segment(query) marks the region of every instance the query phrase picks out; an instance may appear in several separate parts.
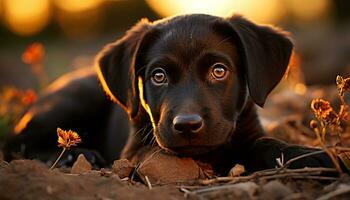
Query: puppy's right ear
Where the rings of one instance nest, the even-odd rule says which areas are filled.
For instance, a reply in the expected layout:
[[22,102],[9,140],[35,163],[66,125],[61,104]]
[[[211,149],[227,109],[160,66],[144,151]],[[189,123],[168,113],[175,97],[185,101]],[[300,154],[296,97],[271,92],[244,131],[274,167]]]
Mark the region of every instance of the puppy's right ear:
[[108,45],[101,51],[97,57],[97,70],[99,79],[106,93],[113,101],[118,103],[129,115],[132,118],[136,116],[139,106],[139,100],[137,86],[137,80],[135,77],[135,57],[140,43],[144,35],[150,28],[150,24],[147,19],[143,19],[129,30],[123,37],[115,42]]

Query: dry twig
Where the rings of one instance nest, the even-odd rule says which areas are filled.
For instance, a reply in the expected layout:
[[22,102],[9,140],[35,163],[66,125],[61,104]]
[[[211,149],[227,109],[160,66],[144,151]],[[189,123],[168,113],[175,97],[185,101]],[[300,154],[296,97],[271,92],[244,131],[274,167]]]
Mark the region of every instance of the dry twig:
[[278,168],[278,172],[279,172],[284,169],[289,167],[292,163],[303,158],[304,158],[315,155],[323,153],[325,153],[324,149],[319,151],[312,152],[298,156],[287,161],[282,167]]
[[152,187],[151,182],[149,180],[148,176],[145,176],[145,179],[148,187],[151,191]]
[[[317,176],[315,175],[319,175],[323,173],[332,173],[337,172],[336,169],[330,168],[311,168],[305,167],[307,168],[297,169],[287,169],[279,170],[279,168],[268,170],[259,171],[255,172],[250,175],[246,176],[234,177],[217,177],[212,179],[198,180],[195,182],[184,182],[187,183],[194,184],[198,184],[206,186],[215,184],[220,183],[229,183],[231,184],[243,182],[250,181],[258,179],[271,179],[284,178],[288,177],[292,178],[297,177],[295,178],[302,179],[303,177],[306,179],[332,180],[337,180],[340,178],[332,177],[321,176]],[[311,176],[315,176],[316,177],[312,178],[311,177]]]

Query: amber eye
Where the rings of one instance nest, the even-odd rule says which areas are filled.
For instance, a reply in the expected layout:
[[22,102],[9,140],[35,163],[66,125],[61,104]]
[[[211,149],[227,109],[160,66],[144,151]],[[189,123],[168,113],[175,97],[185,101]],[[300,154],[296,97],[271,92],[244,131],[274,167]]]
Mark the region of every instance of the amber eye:
[[167,81],[165,70],[161,68],[157,68],[155,69],[154,69],[152,73],[152,77],[151,79],[153,83],[153,84],[157,85],[161,85],[166,83]]
[[225,78],[227,74],[227,68],[224,64],[220,63],[215,63],[212,67],[212,71],[211,73],[212,77],[216,79],[221,80]]

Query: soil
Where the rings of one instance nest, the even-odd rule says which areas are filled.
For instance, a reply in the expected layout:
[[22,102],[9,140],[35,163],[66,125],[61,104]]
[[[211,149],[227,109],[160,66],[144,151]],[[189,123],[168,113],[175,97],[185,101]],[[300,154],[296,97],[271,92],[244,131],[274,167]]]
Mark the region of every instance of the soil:
[[[321,199],[350,199],[350,179],[347,174],[335,180],[319,180],[287,177],[268,179],[251,179],[234,183],[222,182],[209,183],[189,181],[193,179],[200,179],[209,175],[190,160],[183,160],[158,154],[157,160],[150,161],[146,166],[133,166],[126,160],[120,160],[115,162],[111,169],[93,169],[82,155],[71,168],[60,167],[52,170],[45,164],[35,160],[15,160],[8,163],[2,160],[0,151],[0,199],[99,199],[103,200],[116,199],[213,199]],[[289,142],[310,145],[315,145],[315,138],[305,124],[310,118],[307,103],[309,99],[300,100],[300,96],[294,96],[280,94],[278,99],[271,98],[270,103],[266,105],[266,110],[261,110],[260,114],[263,122],[270,135],[283,139]],[[155,180],[160,173],[157,173],[158,161],[163,161],[170,170],[161,177],[161,182]],[[179,170],[181,166],[187,166],[185,170]],[[314,94],[309,96],[315,98]]]
[[[336,190],[344,193],[331,199],[349,199],[350,193],[350,179],[346,176],[339,181],[333,182],[322,182],[310,180],[301,180],[285,179],[273,180],[268,182],[260,181],[251,181],[234,184],[217,184],[210,186],[206,186],[182,184],[153,185],[151,189],[143,183],[132,181],[129,179],[120,179],[118,175],[109,170],[93,170],[79,174],[70,173],[68,168],[49,170],[45,164],[34,160],[15,160],[9,163],[2,162],[0,169],[0,199],[87,199],[100,199],[104,200],[113,199],[184,199],[188,198],[191,199],[315,199],[318,197],[326,197],[327,194],[333,194]],[[209,191],[199,192],[194,194],[182,192],[181,187],[193,190],[204,189]],[[212,191],[207,189],[212,187]]]
[[156,187],[151,190],[146,186],[140,183],[136,183],[132,184],[128,181],[122,181],[118,176],[114,174],[110,176],[103,175],[100,171],[92,171],[81,174],[76,174],[66,173],[56,169],[51,171],[45,164],[32,160],[16,160],[11,162],[8,166],[2,166],[0,170],[0,199],[86,199],[145,199],[180,199],[184,196],[175,186],[168,186]]

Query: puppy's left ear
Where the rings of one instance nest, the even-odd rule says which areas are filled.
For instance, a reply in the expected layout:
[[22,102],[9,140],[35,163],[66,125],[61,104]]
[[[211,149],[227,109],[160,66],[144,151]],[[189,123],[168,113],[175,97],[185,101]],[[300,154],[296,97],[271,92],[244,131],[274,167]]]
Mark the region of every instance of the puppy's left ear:
[[137,115],[139,108],[139,97],[137,87],[137,82],[135,65],[136,56],[137,52],[146,32],[148,32],[151,26],[148,20],[144,19],[135,25],[120,39],[115,42],[108,45],[100,52],[96,59],[97,65],[96,64],[99,79],[105,91],[110,98],[121,106],[129,115],[132,118]]
[[226,19],[229,23],[240,44],[238,50],[242,49],[243,57],[242,63],[243,63],[250,94],[255,103],[262,107],[263,106],[268,95],[279,82],[282,78],[287,68],[293,47],[292,43],[285,33],[269,26],[261,26],[253,23],[238,15],[235,15]]

